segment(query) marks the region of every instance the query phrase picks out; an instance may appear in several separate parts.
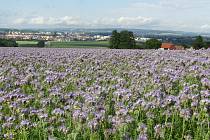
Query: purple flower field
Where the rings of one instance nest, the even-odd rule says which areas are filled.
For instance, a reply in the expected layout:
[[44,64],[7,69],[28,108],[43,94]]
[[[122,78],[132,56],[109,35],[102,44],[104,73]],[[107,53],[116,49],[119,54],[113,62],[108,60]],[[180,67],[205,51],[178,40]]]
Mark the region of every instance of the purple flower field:
[[70,140],[121,140],[142,140],[163,139],[167,140],[182,139],[189,140],[193,139],[200,140],[210,140],[210,50],[188,51],[136,50],[83,49],[54,49],[10,48],[0,48],[0,139],[41,140],[49,139]]

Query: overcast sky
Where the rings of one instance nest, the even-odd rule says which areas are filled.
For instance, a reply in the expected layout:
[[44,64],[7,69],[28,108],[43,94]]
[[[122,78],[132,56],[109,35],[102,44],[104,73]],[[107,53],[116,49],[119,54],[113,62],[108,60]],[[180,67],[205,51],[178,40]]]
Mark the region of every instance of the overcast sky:
[[170,30],[174,30],[198,32],[210,32],[210,0],[2,0],[0,6],[0,27],[27,28],[31,28],[46,27],[44,28],[55,27],[102,27],[100,28],[109,27],[121,27],[128,28],[151,29]]

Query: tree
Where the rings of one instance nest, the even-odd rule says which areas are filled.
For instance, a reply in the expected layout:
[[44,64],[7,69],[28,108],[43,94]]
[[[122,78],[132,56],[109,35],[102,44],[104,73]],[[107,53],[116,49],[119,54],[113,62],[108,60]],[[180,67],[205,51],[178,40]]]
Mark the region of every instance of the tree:
[[129,41],[130,49],[134,49],[136,47],[136,43],[135,38],[133,32],[129,32],[129,38],[130,40]]
[[162,43],[160,43],[162,42],[156,39],[149,39],[151,40],[147,40],[145,44],[145,49],[159,49],[160,48]]
[[192,46],[185,44],[180,45],[184,47],[184,49],[188,49]]
[[205,46],[206,44],[206,48],[207,50],[210,46],[210,41],[206,42]]
[[133,34],[133,32],[130,32],[126,30],[122,31],[119,34],[115,29],[112,33],[112,35],[110,41],[110,48],[113,49],[135,49],[136,45],[135,38]]
[[120,41],[119,48],[124,49],[135,49],[136,43],[135,44],[135,39],[133,33],[134,32],[130,32],[126,30],[125,31],[121,31],[120,34]]
[[116,31],[118,30],[114,30],[112,33],[112,35],[110,41],[110,48],[113,49],[118,49],[120,42],[120,34]]
[[37,47],[41,47],[39,48],[44,47],[45,47],[45,42],[46,41],[40,40],[37,45]]
[[15,40],[8,39],[10,40],[4,39],[0,39],[0,47],[18,47],[18,45]]
[[193,48],[197,50],[203,48],[207,47],[206,46],[202,37],[203,36],[198,36],[194,42],[193,43]]

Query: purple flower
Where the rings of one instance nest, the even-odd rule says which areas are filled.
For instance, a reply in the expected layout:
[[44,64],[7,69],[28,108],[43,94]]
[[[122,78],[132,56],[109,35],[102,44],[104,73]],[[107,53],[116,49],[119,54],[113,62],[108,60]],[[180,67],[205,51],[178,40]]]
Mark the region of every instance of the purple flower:
[[28,120],[22,120],[20,124],[22,126],[26,127],[30,125],[30,121]]
[[201,78],[201,83],[205,86],[209,86],[210,88],[210,80],[207,78],[203,78],[202,80]]
[[140,133],[141,134],[146,134],[147,132],[147,125],[142,123],[142,124],[139,125],[138,130]]
[[155,136],[158,137],[164,138],[164,135],[163,126],[159,124],[154,127],[155,132]]
[[52,113],[52,114],[59,115],[64,115],[64,111],[61,109],[59,108],[57,108],[53,110]]
[[62,125],[58,127],[58,130],[63,133],[66,134],[68,133],[68,128],[66,126]]
[[6,139],[10,139],[10,140],[14,139],[14,134],[12,133],[6,133],[8,134],[5,134],[2,136]]
[[13,124],[13,123],[8,122],[3,124],[2,123],[2,128],[4,128],[8,129],[12,128]]
[[181,109],[180,114],[180,116],[187,120],[191,118],[192,114],[192,111],[189,109]]
[[146,134],[142,135],[139,135],[138,140],[148,140],[148,138]]
[[4,102],[4,98],[0,97],[0,103],[3,103]]
[[98,122],[96,120],[92,120],[88,122],[88,127],[92,130],[96,130],[98,125]]
[[45,119],[48,118],[48,114],[39,113],[38,115],[41,119]]

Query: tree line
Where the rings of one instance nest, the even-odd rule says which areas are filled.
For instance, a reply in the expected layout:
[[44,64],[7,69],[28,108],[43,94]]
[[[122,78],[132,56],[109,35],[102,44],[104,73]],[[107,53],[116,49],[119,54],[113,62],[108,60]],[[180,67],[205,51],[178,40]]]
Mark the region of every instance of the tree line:
[[198,36],[193,43],[193,45],[192,45],[194,49],[198,50],[203,48],[206,49],[209,47],[210,43],[210,42],[205,42],[202,36]]
[[15,40],[9,39],[0,39],[0,47],[18,47],[18,45]]
[[135,38],[133,32],[127,31],[127,30],[119,32],[116,31],[118,30],[114,30],[112,33],[112,35],[110,41],[110,48],[113,49],[135,49],[136,45]]
[[[133,32],[125,30],[120,32],[119,32],[116,30],[115,29],[112,33],[110,40],[110,49],[157,49],[161,48],[162,42],[156,39],[152,39],[148,40],[144,43],[138,44],[137,42],[136,44],[135,38]],[[206,49],[210,46],[210,42],[205,42],[202,36],[198,36],[194,41],[192,44],[192,48],[197,50],[200,49],[204,48]],[[188,48],[188,46],[184,45],[183,46],[183,47]]]
[[156,49],[160,48],[162,43],[159,40],[155,39],[151,39],[147,41],[146,42],[146,43],[142,45],[143,44],[137,44],[135,40],[134,33],[130,31],[125,30],[120,32],[119,32],[116,30],[115,29],[112,33],[110,40],[110,49]]
[[[19,47],[18,43],[14,40],[12,39],[0,39],[0,47]],[[41,40],[39,40],[36,45],[32,46],[33,47],[39,47],[40,48],[45,47],[45,41]],[[26,46],[29,47],[31,46]]]

